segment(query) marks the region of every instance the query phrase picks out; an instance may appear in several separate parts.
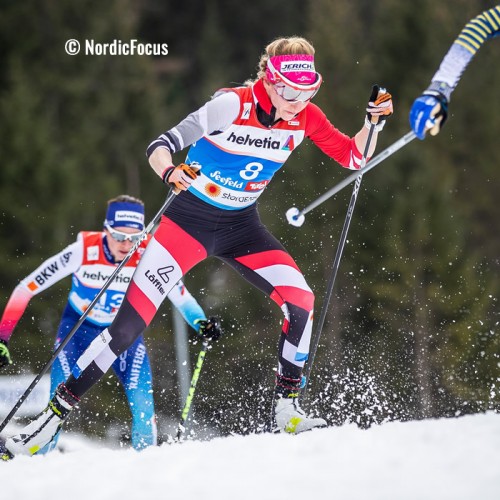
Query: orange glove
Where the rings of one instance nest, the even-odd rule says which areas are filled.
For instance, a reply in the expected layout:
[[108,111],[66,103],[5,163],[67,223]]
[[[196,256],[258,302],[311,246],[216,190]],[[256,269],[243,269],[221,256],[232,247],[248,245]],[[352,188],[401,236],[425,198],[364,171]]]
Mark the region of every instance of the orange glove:
[[199,174],[199,169],[196,169],[184,163],[180,163],[177,167],[169,167],[164,171],[162,176],[163,182],[172,186],[177,194],[181,191],[187,190]]

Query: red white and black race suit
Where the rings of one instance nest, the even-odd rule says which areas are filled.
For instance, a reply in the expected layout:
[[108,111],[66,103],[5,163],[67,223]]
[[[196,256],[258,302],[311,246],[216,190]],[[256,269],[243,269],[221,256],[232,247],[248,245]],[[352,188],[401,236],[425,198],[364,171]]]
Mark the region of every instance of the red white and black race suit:
[[147,327],[173,285],[195,265],[209,256],[214,256],[227,263],[279,305],[284,315],[279,346],[279,372],[286,377],[299,378],[308,355],[312,324],[314,296],[296,263],[276,238],[272,236],[260,220],[255,202],[294,149],[307,137],[345,168],[359,169],[362,156],[352,139],[336,130],[317,106],[311,103],[291,121],[274,120],[274,110],[261,80],[252,86],[223,90],[212,100],[154,141],[148,148],[148,156],[158,147],[167,148],[172,154],[190,145],[186,162],[201,167],[201,174],[188,190],[177,197],[166,212],[136,271],[119,312],[100,343],[87,351],[78,362],[81,371],[77,379],[69,379],[68,388],[79,397],[107,370],[117,356]]

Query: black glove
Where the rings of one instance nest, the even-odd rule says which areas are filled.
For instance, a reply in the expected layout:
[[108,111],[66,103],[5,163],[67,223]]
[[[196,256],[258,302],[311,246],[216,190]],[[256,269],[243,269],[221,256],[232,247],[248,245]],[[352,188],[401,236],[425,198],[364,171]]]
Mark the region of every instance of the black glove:
[[377,132],[382,130],[385,124],[386,119],[393,114],[393,106],[391,94],[387,92],[385,88],[380,87],[377,85],[373,85],[371,95],[369,99],[368,107],[366,109],[367,112],[365,120],[365,127],[370,128],[372,124],[375,124],[375,129]]
[[12,364],[12,362],[10,354],[8,347],[8,342],[0,339],[0,368]]
[[196,320],[195,323],[198,327],[197,335],[199,338],[213,342],[217,341],[222,335],[223,333],[220,320],[218,317],[211,316],[208,320]]

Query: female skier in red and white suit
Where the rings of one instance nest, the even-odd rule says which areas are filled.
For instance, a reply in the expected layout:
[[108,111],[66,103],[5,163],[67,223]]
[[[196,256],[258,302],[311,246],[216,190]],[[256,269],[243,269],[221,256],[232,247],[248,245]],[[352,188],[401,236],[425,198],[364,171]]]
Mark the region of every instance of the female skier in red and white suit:
[[[306,137],[343,167],[359,169],[369,132],[370,119],[376,115],[378,122],[367,156],[373,153],[378,132],[392,112],[390,93],[382,103],[369,102],[365,124],[353,138],[343,134],[330,123],[320,108],[310,102],[323,81],[314,66],[314,48],[303,37],[280,38],[268,45],[261,59],[258,79],[242,87],[221,90],[209,102],[152,142],[147,151],[151,166],[164,182],[183,190],[166,212],[136,271],[118,315],[103,336],[102,345],[91,347],[77,363],[79,372],[70,377],[54,400],[62,414],[50,427],[60,425],[76,400],[105,373],[116,358],[149,324],[172,286],[196,264],[209,256],[216,256],[228,264],[278,304],[284,315],[279,345],[279,367],[276,379],[276,396],[274,406],[274,428],[278,431],[296,433],[327,424],[322,418],[309,418],[299,406],[297,398],[303,367],[308,355],[312,324],[314,296],[297,265],[278,240],[270,234],[259,218],[256,202],[276,172]],[[22,432],[30,435],[52,418],[50,408]],[[171,154],[190,146],[185,164],[174,167]],[[13,446],[13,437],[7,443],[13,453],[20,452],[28,445]],[[50,439],[51,430],[47,429],[44,439]],[[39,432],[33,439],[42,439]]]

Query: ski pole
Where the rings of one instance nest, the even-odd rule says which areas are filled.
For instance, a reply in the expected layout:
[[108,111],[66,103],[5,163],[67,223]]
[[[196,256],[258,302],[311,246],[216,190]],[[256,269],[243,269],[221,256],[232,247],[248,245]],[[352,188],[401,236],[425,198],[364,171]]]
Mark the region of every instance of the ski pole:
[[414,132],[410,131],[369,161],[367,165],[354,172],[342,181],[319,197],[316,200],[300,211],[295,207],[290,208],[286,213],[287,220],[292,225],[297,226],[301,226],[305,219],[306,214],[321,204],[367,172],[372,169],[390,156],[413,140],[417,136]]
[[361,168],[358,173],[351,197],[336,253],[333,264],[319,318],[311,342],[311,347],[309,356],[303,375],[304,384],[301,390],[301,398],[304,399],[306,395],[308,382],[314,360],[317,350],[321,334],[329,305],[341,259],[354,209],[362,180],[364,164],[365,164],[374,129],[376,124],[372,122],[361,162]]
[[182,435],[185,430],[185,424],[188,418],[197,383],[205,357],[208,347],[208,340],[203,341],[201,350],[200,350],[194,372],[193,373],[189,390],[185,403],[181,416],[181,419],[179,423],[176,437],[176,441],[180,442]]
[[0,425],[0,433],[9,422],[43,376],[57,358],[59,354],[67,344],[86,318],[100,298],[110,285],[114,279],[136,251],[141,243],[153,229],[160,219],[162,214],[170,205],[177,194],[174,190],[171,190],[168,195],[163,205],[149,224],[144,230],[140,238],[133,246],[125,257],[120,263],[109,277],[93,300],[72,329],[58,347],[56,348],[51,357],[30,385],[19,399],[13,408]]

